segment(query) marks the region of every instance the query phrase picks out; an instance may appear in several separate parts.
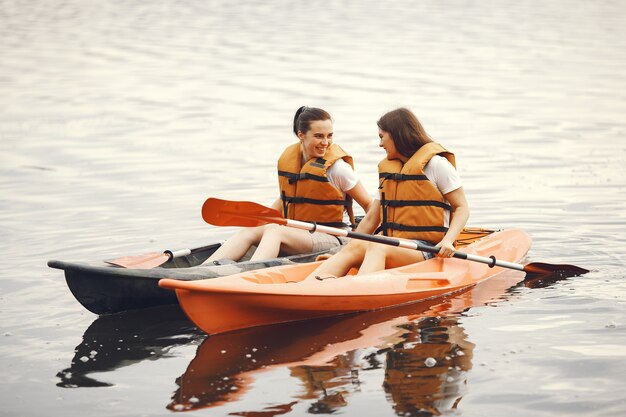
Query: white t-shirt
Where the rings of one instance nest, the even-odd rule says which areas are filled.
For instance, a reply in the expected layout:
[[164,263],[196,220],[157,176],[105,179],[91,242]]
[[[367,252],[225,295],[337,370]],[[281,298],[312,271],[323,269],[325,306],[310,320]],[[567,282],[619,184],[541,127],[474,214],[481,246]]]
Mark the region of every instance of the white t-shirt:
[[[326,174],[330,183],[342,192],[344,200],[346,196],[346,192],[355,187],[359,180],[359,179],[356,173],[350,165],[342,159],[339,159],[328,168]],[[347,210],[344,208],[343,217],[343,222],[346,224],[350,224],[350,219]]]
[[462,182],[457,170],[454,167],[446,158],[439,155],[434,155],[424,168],[424,173],[429,180],[434,183],[443,196],[444,195],[457,189],[462,187]]
[[345,198],[345,193],[355,187],[359,179],[357,175],[350,165],[342,159],[339,159],[328,168],[326,175],[332,185],[343,192]]
[[[462,187],[462,182],[458,173],[454,167],[446,158],[439,155],[434,155],[424,168],[424,173],[429,180],[436,185],[441,194],[444,195],[457,189]],[[450,217],[450,213],[446,210],[444,213],[444,226],[449,228]],[[444,199],[445,204],[449,204],[447,200]]]

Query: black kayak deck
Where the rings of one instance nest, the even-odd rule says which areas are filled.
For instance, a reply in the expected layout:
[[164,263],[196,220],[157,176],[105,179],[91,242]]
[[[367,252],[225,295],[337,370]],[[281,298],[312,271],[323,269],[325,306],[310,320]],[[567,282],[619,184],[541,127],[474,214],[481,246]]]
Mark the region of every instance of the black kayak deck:
[[220,245],[216,244],[211,246],[205,251],[197,252],[171,260],[158,267],[147,269],[136,269],[119,267],[103,262],[69,262],[54,260],[48,262],[49,267],[64,271],[67,284],[74,297],[88,310],[99,315],[178,303],[174,292],[158,287],[158,281],[163,278],[183,280],[198,280],[230,275],[242,272],[294,263],[313,262],[317,256],[328,252],[320,252],[282,257],[261,261],[246,261],[221,265],[201,265]]

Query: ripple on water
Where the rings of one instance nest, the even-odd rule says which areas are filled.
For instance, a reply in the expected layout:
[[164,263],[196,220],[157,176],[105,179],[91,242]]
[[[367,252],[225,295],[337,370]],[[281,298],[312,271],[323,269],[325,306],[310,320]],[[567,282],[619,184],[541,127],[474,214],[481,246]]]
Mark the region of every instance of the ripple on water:
[[[198,245],[227,237],[234,229],[209,227],[199,216],[200,205],[209,196],[271,203],[276,197],[275,159],[286,144],[296,143],[290,127],[294,111],[301,105],[325,107],[334,115],[336,140],[354,155],[358,172],[371,195],[378,193],[377,163],[383,158],[376,121],[387,110],[406,105],[416,112],[429,134],[455,152],[472,212],[470,224],[491,227],[521,227],[534,238],[527,261],[579,264],[592,272],[534,288],[518,286],[456,318],[425,319],[413,310],[414,320],[382,321],[397,338],[348,350],[322,366],[296,369],[282,365],[234,383],[245,387],[230,403],[214,404],[213,412],[224,415],[283,410],[287,416],[323,410],[348,415],[417,413],[417,409],[468,415],[623,415],[624,281],[626,125],[623,117],[626,86],[624,14],[620,1],[519,1],[496,5],[476,2],[334,2],[323,7],[280,0],[260,2],[113,2],[57,2],[4,0],[0,30],[0,247],[6,267],[2,277],[3,361],[7,414],[80,414],[87,406],[95,414],[165,414],[185,369],[201,354],[198,340],[179,345],[166,340],[186,335],[189,331],[166,327],[158,315],[121,316],[130,327],[114,327],[121,335],[147,337],[120,354],[101,326],[116,320],[98,320],[74,301],[59,271],[46,268],[47,259],[88,260]],[[75,351],[96,340],[107,345],[85,364],[77,363],[78,375],[114,386],[89,391],[60,389],[58,373],[73,366]],[[311,346],[324,342],[324,354],[338,346],[323,337],[328,328],[343,322],[334,320],[311,334],[292,329],[290,341],[274,348],[269,359],[286,359],[290,343]],[[418,377],[427,358],[459,361],[459,367],[438,374],[447,382],[429,396],[411,396],[433,387]],[[455,343],[466,351],[465,359],[436,355]],[[216,349],[230,351],[229,338],[208,338]],[[259,334],[235,346],[259,345]],[[354,322],[340,337],[353,333],[364,324]],[[112,367],[104,358],[106,352],[120,361]],[[436,364],[427,372],[441,372]]]

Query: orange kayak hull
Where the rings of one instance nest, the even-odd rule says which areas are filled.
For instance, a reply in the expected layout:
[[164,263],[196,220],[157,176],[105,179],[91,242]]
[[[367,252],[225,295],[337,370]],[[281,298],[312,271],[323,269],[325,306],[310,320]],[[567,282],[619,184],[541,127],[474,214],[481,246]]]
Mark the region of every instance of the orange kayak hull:
[[[158,283],[161,287],[175,290],[181,307],[190,319],[205,332],[211,334],[221,333],[249,327],[324,317],[385,308],[431,299],[466,289],[480,282],[498,275],[506,269],[453,258],[435,258],[427,261],[365,275],[348,275],[337,279],[313,280],[303,279],[318,266],[320,262],[276,267],[255,271],[249,271],[230,276],[196,281],[184,281],[163,279]],[[519,228],[496,232],[480,238],[458,250],[482,256],[494,256],[498,259],[510,262],[519,262],[526,254],[531,244],[531,238]]]

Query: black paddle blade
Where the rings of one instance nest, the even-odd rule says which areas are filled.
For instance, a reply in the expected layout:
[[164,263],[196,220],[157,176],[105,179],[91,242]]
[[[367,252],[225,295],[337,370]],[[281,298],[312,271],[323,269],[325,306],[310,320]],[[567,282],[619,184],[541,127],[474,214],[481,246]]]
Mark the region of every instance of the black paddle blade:
[[536,262],[537,263],[531,263],[524,266],[524,270],[527,274],[538,275],[552,275],[560,277],[569,277],[582,275],[588,273],[589,270],[573,265],[561,264],[552,264]]
[[256,203],[243,201],[231,201],[214,198],[209,198],[204,203],[202,209],[202,216],[205,222],[217,226],[229,226],[254,227],[264,225],[269,223],[286,224],[286,220],[281,215],[278,211],[261,205]]

